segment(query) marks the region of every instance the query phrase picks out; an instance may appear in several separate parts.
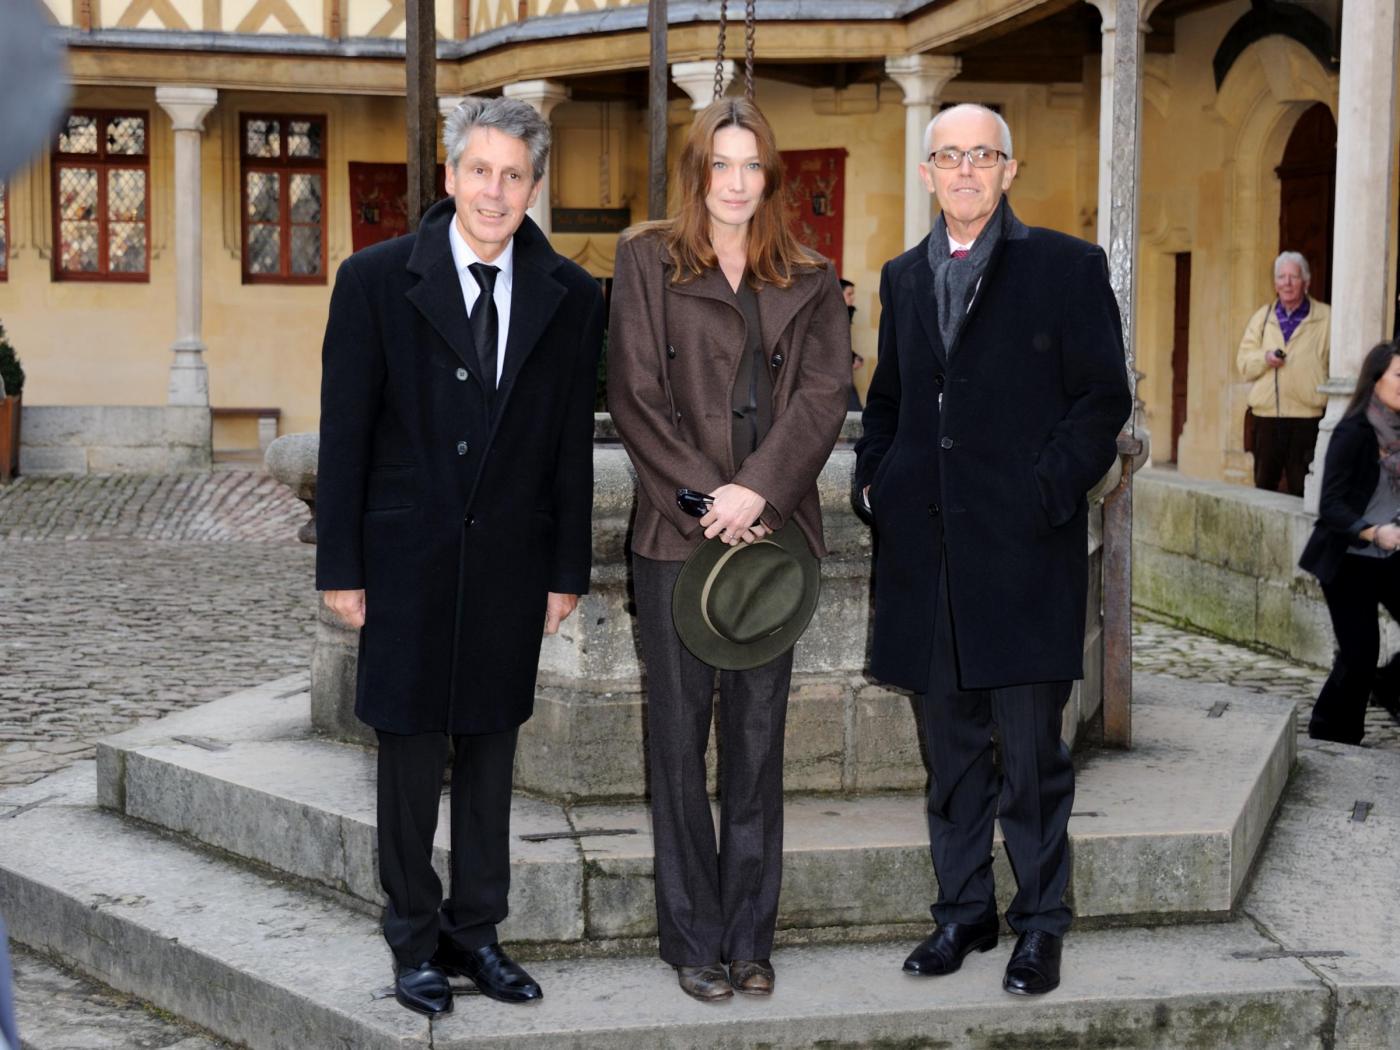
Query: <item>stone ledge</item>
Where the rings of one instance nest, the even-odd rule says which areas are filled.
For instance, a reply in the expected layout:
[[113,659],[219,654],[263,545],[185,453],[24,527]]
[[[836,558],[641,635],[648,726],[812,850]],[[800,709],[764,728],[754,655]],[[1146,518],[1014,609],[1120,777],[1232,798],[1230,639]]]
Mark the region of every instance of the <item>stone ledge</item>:
[[1230,1048],[1234,1050],[1337,1047],[1333,991],[1300,960],[1276,955],[1276,945],[1247,921],[1172,929],[1080,931],[1068,943],[1065,987],[1034,1004],[1007,997],[998,984],[1011,941],[970,959],[959,974],[933,982],[899,976],[906,943],[790,948],[775,953],[780,988],[774,998],[705,1007],[679,994],[671,969],[652,957],[531,962],[530,967],[547,991],[543,1003],[525,1010],[474,997],[459,998],[455,1014],[431,1023],[403,1010],[379,991],[390,981],[390,961],[372,919],[132,824],[95,807],[88,763],[28,788],[0,795],[0,805],[39,804],[0,825],[0,897],[7,901],[14,938],[231,1040],[268,1050],[344,1045],[366,1050],[407,1047],[638,1050],[702,1046],[778,1048],[965,1045],[1008,1046],[1091,1045]]
[[[1074,860],[1072,893],[1077,915],[1085,921],[1190,921],[1230,914],[1293,764],[1295,735],[1292,706],[1227,689],[1186,685],[1169,679],[1141,679],[1134,711],[1135,750],[1093,753],[1083,762],[1070,830]],[[98,745],[98,790],[101,803],[126,815],[352,896],[369,912],[381,904],[375,861],[371,759],[362,749],[309,736],[305,676],[292,677],[130,730]],[[504,930],[513,939],[567,943],[655,935],[648,809],[642,803],[559,805],[519,796],[513,812],[513,910]],[[783,928],[860,927],[925,922],[935,892],[920,794],[879,796],[790,795],[786,804],[785,882],[779,921]],[[995,859],[1004,899],[1014,885],[1000,845]],[[440,821],[435,861],[445,871],[448,833],[445,815]],[[560,836],[535,843],[519,838],[532,833]],[[1209,714],[1219,702],[1227,705],[1219,718]]]
[[[1186,625],[1246,645],[1274,650],[1300,662],[1325,667],[1332,662],[1334,640],[1326,607],[1316,580],[1296,565],[1317,519],[1304,510],[1301,498],[1239,485],[1181,477],[1174,471],[1157,468],[1140,471],[1134,479],[1133,600],[1136,605]],[[1383,620],[1382,654],[1400,651],[1400,628],[1386,616]]]
[[34,476],[141,473],[165,473],[209,470],[211,463],[211,425],[209,408],[174,406],[24,406],[21,436],[21,473]]

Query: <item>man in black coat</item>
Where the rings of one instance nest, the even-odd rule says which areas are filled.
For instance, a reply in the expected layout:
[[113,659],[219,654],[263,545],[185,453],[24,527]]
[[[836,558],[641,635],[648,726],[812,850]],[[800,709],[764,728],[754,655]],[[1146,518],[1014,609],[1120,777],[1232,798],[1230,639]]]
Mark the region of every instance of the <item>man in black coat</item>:
[[[927,129],[921,175],[943,208],[929,237],[882,269],[878,364],[866,401],[853,496],[872,515],[878,535],[871,670],[877,678],[916,692],[931,773],[927,818],[940,895],[932,910],[938,927],[905,961],[906,973],[937,975],[955,972],[968,952],[994,948],[999,928],[992,876],[993,819],[999,815],[1018,889],[1006,919],[1018,938],[1002,984],[1010,993],[1037,994],[1058,986],[1061,943],[1072,917],[1063,899],[1069,876],[1067,825],[1073,797],[1073,770],[1060,725],[1073,680],[1082,678],[1087,578],[1087,492],[1113,464],[1117,433],[1130,412],[1120,321],[1101,249],[1074,238],[1019,223],[1004,196],[1016,173],[1009,131],[998,115],[982,106],[960,105],[940,113]],[[993,727],[1001,737],[1000,785],[993,755]]]
[[[429,1015],[451,1011],[449,976],[468,976],[485,995],[513,1003],[541,998],[539,986],[498,946],[496,926],[507,914],[511,785],[517,730],[531,713],[542,632],[554,633],[588,587],[591,557],[592,409],[604,310],[599,286],[584,270],[558,255],[525,213],[538,194],[549,147],[549,127],[527,104],[509,99],[467,99],[445,122],[448,199],[429,208],[416,233],[374,246],[347,259],[336,276],[324,346],[317,504],[317,583],[329,608],[360,629],[356,713],[378,732],[378,814],[380,875],[388,900],[383,929],[396,961],[396,992],[401,1004]],[[451,893],[445,900],[430,859],[449,736],[453,747]]]

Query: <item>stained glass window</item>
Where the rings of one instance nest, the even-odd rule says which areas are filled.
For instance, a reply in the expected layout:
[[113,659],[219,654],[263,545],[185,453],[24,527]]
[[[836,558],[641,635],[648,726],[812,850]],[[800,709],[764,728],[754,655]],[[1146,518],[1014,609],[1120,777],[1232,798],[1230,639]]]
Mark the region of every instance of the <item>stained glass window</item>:
[[101,111],[70,112],[58,134],[53,157],[53,206],[56,247],[54,265],[56,280],[147,280],[149,268],[149,170],[147,114]]
[[325,283],[325,117],[244,114],[241,120],[241,166],[244,281],[251,283]]

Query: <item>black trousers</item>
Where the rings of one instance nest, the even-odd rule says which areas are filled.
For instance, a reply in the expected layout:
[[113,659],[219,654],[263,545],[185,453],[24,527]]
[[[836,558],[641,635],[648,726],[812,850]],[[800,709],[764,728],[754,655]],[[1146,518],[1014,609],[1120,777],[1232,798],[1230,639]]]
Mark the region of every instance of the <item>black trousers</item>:
[[[1322,586],[1338,646],[1333,667],[1319,695],[1309,723],[1309,736],[1351,744],[1359,743],[1363,737],[1365,713],[1376,672],[1379,653],[1379,606],[1383,606],[1400,621],[1400,554],[1380,559],[1344,554],[1335,578]],[[1393,683],[1400,677],[1400,656],[1396,656],[1379,674]]]
[[[998,816],[1018,889],[1007,911],[1007,922],[1016,933],[1039,930],[1063,937],[1071,924],[1071,912],[1064,900],[1070,874],[1067,826],[1075,794],[1071,756],[1061,737],[1062,713],[1071,691],[1071,682],[1050,682],[982,690],[963,690],[959,684],[955,636],[945,573],[940,578],[929,692],[917,696],[924,742],[931,769],[927,809],[932,858],[940,894],[931,911],[937,923],[976,922],[997,916],[992,864],[993,822]],[[1001,768],[998,774],[994,753],[993,730],[999,731]]]
[[672,592],[682,564],[633,556],[633,580],[646,676],[648,774],[655,848],[655,883],[661,958],[674,966],[701,966],[721,961],[767,959],[771,954],[781,880],[783,829],[783,739],[792,663],[792,651],[752,671],[719,671],[719,772],[720,822],[718,852],[706,780],[705,755],[714,705],[715,668],[689,653],[675,631],[671,610]]
[[517,728],[497,733],[451,736],[453,751],[450,814],[451,848],[451,895],[444,900],[441,881],[432,864],[432,850],[438,819],[449,736],[439,733],[400,735],[379,731],[377,802],[380,879],[388,899],[383,922],[384,935],[398,963],[416,966],[433,956],[442,936],[469,950],[496,942],[496,926],[506,918],[510,878],[509,823]]
[[1320,418],[1294,418],[1256,417],[1254,444],[1254,487],[1270,491],[1282,491],[1292,495],[1303,496],[1306,475],[1314,457]]

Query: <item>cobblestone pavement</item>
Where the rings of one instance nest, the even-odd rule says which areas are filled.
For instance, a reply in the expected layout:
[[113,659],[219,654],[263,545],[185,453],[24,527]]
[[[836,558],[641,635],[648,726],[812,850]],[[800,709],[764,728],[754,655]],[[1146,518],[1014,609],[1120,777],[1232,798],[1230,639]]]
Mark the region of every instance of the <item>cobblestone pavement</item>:
[[[1293,699],[1297,703],[1299,736],[1304,736],[1312,707],[1327,675],[1326,670],[1287,661],[1279,657],[1261,653],[1209,636],[1191,633],[1145,615],[1139,609],[1134,618],[1134,670],[1192,680],[1225,684],[1252,692]],[[1367,711],[1364,746],[1400,751],[1400,725],[1385,710],[1372,706]]]
[[313,629],[312,548],[293,539],[306,508],[269,478],[250,471],[174,477],[31,480],[0,490],[0,785],[27,783],[92,754],[92,742],[145,718],[155,717],[308,667]]
[[[313,633],[312,549],[293,539],[307,512],[287,491],[257,471],[234,471],[172,477],[25,480],[0,490],[0,784],[28,783],[92,754],[92,741],[125,727],[308,667]],[[215,1050],[220,1044],[130,999],[20,949],[15,955],[19,1019],[27,1050],[141,1050]],[[1139,616],[1135,629],[1134,665],[1138,670],[1233,686],[1296,700],[1304,723],[1325,673]],[[1400,750],[1400,730],[1383,711],[1371,711],[1366,743]]]

